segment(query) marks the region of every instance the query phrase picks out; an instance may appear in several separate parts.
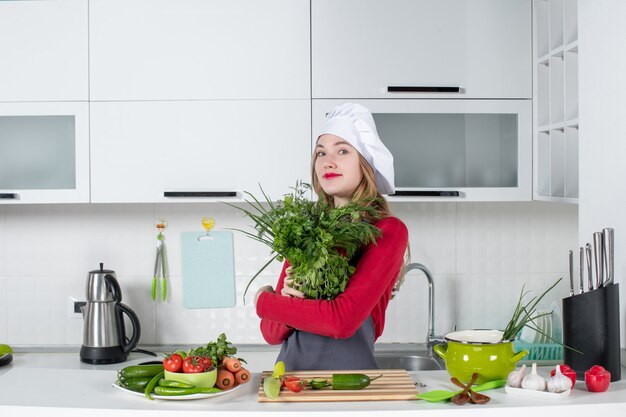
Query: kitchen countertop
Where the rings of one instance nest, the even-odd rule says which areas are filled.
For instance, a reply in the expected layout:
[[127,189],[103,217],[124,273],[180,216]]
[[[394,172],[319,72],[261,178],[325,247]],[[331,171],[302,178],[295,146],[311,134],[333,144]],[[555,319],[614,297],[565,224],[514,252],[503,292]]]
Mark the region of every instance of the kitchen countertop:
[[[260,371],[272,368],[276,355],[276,350],[266,350],[239,352],[249,363],[245,366],[252,371],[252,381],[232,393],[213,398],[184,401],[149,400],[123,392],[112,387],[118,368],[155,359],[139,353],[131,353],[127,362],[111,365],[89,365],[80,362],[77,352],[37,353],[15,352],[13,363],[0,369],[0,414],[13,417],[26,416],[45,412],[45,416],[82,416],[88,413],[90,417],[108,416],[113,410],[116,416],[143,416],[217,415],[240,416],[266,412],[313,416],[323,412],[326,416],[330,412],[345,415],[380,413],[392,411],[396,415],[410,416],[431,413],[460,413],[464,416],[516,415],[553,416],[557,412],[569,412],[579,416],[586,412],[617,414],[623,415],[626,410],[626,381],[622,380],[611,384],[606,393],[591,393],[586,390],[584,382],[579,381],[569,397],[553,401],[524,399],[509,395],[502,388],[486,392],[493,398],[488,404],[459,406],[449,403],[434,404],[418,400],[406,401],[336,402],[328,403],[257,403],[257,393],[260,382]],[[420,371],[409,373],[414,381],[428,385],[418,390],[425,392],[436,389],[454,389],[446,371]],[[548,375],[550,368],[542,367],[539,372],[544,376]]]

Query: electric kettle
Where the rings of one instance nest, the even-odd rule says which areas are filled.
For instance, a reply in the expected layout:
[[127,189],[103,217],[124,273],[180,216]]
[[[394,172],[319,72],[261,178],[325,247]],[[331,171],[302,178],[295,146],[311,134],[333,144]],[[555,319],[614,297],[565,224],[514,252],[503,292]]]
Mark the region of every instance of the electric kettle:
[[[100,263],[100,270],[89,271],[86,292],[86,304],[81,308],[84,320],[83,339],[83,344],[80,351],[80,358],[82,362],[93,364],[111,364],[125,361],[130,351],[137,345],[140,335],[140,325],[137,315],[127,306],[121,303],[122,293],[114,271],[103,269],[103,263]],[[129,318],[133,328],[132,337],[127,341],[124,320],[124,314]]]

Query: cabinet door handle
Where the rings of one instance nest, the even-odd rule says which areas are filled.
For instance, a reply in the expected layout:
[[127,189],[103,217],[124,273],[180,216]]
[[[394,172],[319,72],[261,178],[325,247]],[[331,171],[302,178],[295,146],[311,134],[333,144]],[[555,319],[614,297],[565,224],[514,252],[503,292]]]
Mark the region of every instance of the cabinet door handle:
[[388,86],[387,89],[388,92],[420,92],[443,93],[457,93],[461,92],[460,87],[444,86]]
[[402,190],[398,190],[392,196],[407,196],[440,197],[459,197],[460,195],[459,191],[420,191]]
[[164,191],[164,197],[177,198],[215,197],[237,197],[237,191]]
[[18,198],[18,194],[16,193],[0,193],[0,199],[16,199]]

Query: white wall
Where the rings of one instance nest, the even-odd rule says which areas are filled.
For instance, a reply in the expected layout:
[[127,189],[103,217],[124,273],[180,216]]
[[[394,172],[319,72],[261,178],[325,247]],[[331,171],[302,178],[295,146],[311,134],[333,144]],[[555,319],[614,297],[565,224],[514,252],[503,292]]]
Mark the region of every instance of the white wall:
[[[99,204],[77,205],[50,205],[0,206],[0,342],[16,345],[80,345],[82,341],[82,320],[68,317],[69,295],[83,299],[87,272],[98,267],[99,261],[116,272],[123,291],[124,302],[137,312],[142,322],[142,344],[182,344],[205,343],[223,331],[236,343],[263,343],[250,297],[246,306],[241,303],[241,295],[248,280],[264,262],[269,252],[265,247],[239,235],[235,237],[237,288],[237,307],[232,309],[187,310],[182,307],[180,264],[180,232],[200,230],[200,217],[212,214],[217,220],[216,228],[245,227],[249,223],[233,209],[221,204]],[[578,207],[570,205],[530,202],[525,203],[395,203],[392,208],[409,226],[413,262],[423,263],[433,272],[436,283],[436,332],[441,334],[454,328],[502,328],[507,321],[522,285],[541,291],[560,276],[566,277],[567,250],[576,247]],[[421,342],[425,340],[427,321],[427,285],[420,272],[412,272],[398,296],[389,306],[387,325],[380,342]],[[150,288],[156,238],[154,220],[162,216],[170,222],[165,232],[171,271],[171,300],[167,303],[150,301]],[[274,284],[280,267],[276,262],[251,288],[250,295],[262,284]],[[566,279],[550,299],[558,300],[567,295]]]
[[598,231],[605,227],[613,227],[615,231],[615,281],[620,283],[621,347],[626,347],[626,297],[624,278],[626,274],[626,256],[624,243],[626,234],[626,126],[624,122],[626,115],[626,47],[623,42],[626,37],[626,2],[619,0],[579,0],[579,104],[580,140],[579,145],[580,159],[579,244],[591,241],[593,232]]

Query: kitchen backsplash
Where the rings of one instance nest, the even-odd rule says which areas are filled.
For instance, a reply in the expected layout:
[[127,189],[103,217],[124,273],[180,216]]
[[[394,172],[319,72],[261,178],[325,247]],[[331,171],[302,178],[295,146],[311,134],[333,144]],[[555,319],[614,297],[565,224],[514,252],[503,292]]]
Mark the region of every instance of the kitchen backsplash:
[[[216,228],[246,228],[249,223],[238,211],[221,204],[73,204],[69,205],[28,205],[0,206],[0,341],[14,345],[81,345],[83,319],[71,313],[69,297],[84,300],[87,272],[97,268],[99,261],[116,272],[123,294],[123,301],[138,314],[142,327],[140,344],[185,344],[204,343],[224,331],[235,343],[264,343],[252,302],[256,287],[267,284],[274,285],[281,266],[274,262],[251,286],[244,306],[242,299],[243,291],[250,278],[270,256],[267,248],[235,232],[235,263],[237,302],[236,308],[188,310],[183,308],[182,298],[180,232],[201,230],[200,218],[208,215],[216,218]],[[436,332],[442,334],[454,328],[502,328],[508,319],[521,288],[542,290],[561,276],[565,279],[548,298],[547,303],[567,295],[567,251],[577,246],[578,206],[525,201],[521,203],[392,203],[392,209],[409,227],[412,261],[426,265],[435,276]],[[427,331],[428,284],[420,271],[411,271],[399,295],[389,304],[385,331],[378,342],[424,342]],[[170,266],[170,299],[166,302],[152,302],[150,293],[156,238],[154,222],[158,218],[166,218],[170,224],[165,232]]]

